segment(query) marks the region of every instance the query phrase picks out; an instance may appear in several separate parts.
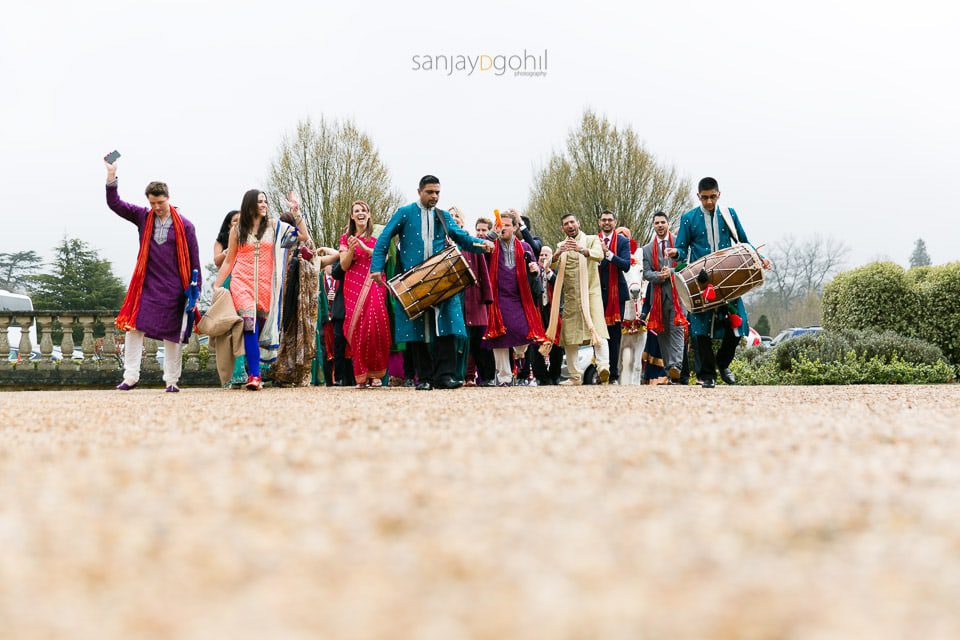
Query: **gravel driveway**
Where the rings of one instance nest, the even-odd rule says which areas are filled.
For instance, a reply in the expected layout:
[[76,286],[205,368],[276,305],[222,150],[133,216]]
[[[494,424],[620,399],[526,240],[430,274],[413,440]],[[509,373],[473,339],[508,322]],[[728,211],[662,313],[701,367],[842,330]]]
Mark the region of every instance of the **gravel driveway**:
[[608,387],[475,389],[453,391],[285,389],[254,393],[190,388],[175,396],[155,390],[0,393],[0,638],[416,638],[420,639],[929,638],[960,638],[960,385],[935,387],[751,388]]

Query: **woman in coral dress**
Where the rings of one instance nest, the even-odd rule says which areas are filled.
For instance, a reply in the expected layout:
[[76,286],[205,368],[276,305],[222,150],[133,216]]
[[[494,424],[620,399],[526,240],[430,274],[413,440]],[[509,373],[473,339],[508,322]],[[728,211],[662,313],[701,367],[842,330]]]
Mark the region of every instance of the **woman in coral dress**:
[[352,204],[348,231],[340,239],[340,264],[346,275],[344,282],[345,324],[344,330],[353,355],[354,374],[358,388],[379,387],[386,372],[391,342],[390,324],[386,306],[387,294],[385,285],[369,280],[371,258],[376,241],[368,205],[362,201],[357,201]]
[[[230,292],[236,311],[243,319],[244,345],[248,376],[245,387],[250,390],[261,390],[260,359],[261,333],[265,330],[265,324],[272,312],[275,316],[281,283],[275,275],[282,276],[283,262],[277,274],[278,240],[296,234],[291,226],[269,217],[266,193],[253,189],[246,192],[242,200],[239,223],[230,232],[226,257],[221,266],[215,285],[219,288],[230,275]],[[294,216],[297,232],[304,238],[310,237],[299,210],[299,204],[292,196],[288,203]]]

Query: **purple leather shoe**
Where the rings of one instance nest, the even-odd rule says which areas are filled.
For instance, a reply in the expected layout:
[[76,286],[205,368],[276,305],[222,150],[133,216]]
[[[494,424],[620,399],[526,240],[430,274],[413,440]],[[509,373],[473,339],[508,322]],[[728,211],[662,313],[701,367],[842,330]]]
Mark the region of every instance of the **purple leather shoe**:
[[125,382],[122,382],[114,388],[117,390],[126,391],[132,390],[138,386],[138,383],[134,383],[131,385]]
[[176,385],[170,385],[166,387],[165,392],[170,393],[176,393],[180,391],[179,387]]

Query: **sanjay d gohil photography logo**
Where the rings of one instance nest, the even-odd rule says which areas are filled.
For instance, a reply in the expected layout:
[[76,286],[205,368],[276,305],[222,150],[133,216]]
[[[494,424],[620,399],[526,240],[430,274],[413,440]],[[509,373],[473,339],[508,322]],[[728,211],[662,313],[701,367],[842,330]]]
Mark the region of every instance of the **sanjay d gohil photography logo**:
[[492,54],[437,54],[425,53],[411,55],[411,70],[417,72],[436,73],[450,77],[455,75],[469,77],[479,74],[487,74],[499,77],[507,76],[520,77],[543,77],[547,75],[548,50],[533,52],[523,49],[522,53],[517,52]]

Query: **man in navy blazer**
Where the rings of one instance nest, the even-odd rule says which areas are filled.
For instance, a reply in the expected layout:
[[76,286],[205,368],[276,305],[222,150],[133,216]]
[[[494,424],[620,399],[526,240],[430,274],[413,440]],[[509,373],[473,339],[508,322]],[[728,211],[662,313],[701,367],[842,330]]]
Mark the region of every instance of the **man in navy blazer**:
[[[604,210],[599,217],[600,239],[604,248],[605,256],[598,266],[600,278],[601,293],[609,335],[610,371],[610,384],[619,383],[619,358],[621,339],[621,325],[626,302],[629,298],[628,288],[624,274],[629,271],[631,264],[630,241],[626,236],[616,233],[617,217],[612,211]],[[614,300],[611,300],[611,282],[614,277],[617,285],[612,289]]]

